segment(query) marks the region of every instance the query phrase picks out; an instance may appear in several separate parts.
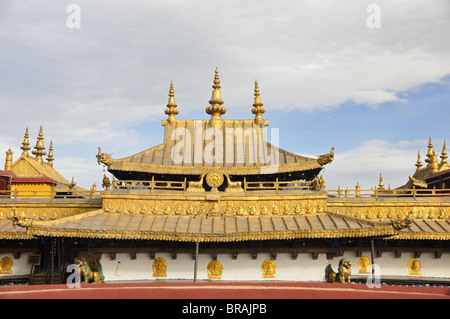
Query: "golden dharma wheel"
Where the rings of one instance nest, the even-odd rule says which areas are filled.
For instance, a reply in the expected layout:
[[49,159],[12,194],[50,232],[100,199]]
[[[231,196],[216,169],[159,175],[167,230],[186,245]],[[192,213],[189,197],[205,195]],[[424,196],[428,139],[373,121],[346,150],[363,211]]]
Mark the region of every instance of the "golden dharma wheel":
[[223,174],[217,171],[211,171],[213,172],[209,172],[206,176],[206,181],[207,185],[213,188],[217,188],[221,186],[222,185],[224,181],[224,177]]

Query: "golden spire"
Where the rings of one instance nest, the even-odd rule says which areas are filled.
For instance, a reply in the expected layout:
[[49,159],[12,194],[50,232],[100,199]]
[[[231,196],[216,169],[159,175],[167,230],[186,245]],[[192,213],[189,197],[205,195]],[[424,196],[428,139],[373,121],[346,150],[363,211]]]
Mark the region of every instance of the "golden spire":
[[221,115],[226,113],[227,109],[221,106],[224,102],[222,99],[221,94],[220,88],[221,88],[219,77],[219,71],[216,67],[213,89],[214,89],[212,93],[211,100],[208,102],[212,105],[206,108],[206,113],[211,115],[210,124],[211,127],[219,127],[222,120]]
[[441,164],[449,164],[448,160],[447,159],[448,157],[446,149],[446,142],[444,139],[443,149],[440,157],[441,159]]
[[416,162],[415,166],[417,167],[416,171],[418,171],[422,166],[422,164],[420,154],[420,150],[418,150],[417,162]]
[[12,149],[8,149],[8,151],[6,151],[5,167],[5,171],[11,171],[12,169],[13,159],[12,154],[13,156],[13,151],[10,150]]
[[175,115],[179,114],[179,110],[176,109],[177,105],[176,103],[175,103],[173,82],[171,82],[170,87],[169,94],[169,98],[167,106],[170,109],[165,110],[165,114],[169,115],[167,120],[169,124],[172,124],[176,122],[176,118]]
[[28,150],[32,149],[28,146],[30,145],[29,140],[29,133],[28,128],[27,126],[26,131],[24,137],[24,142],[23,140],[21,149],[23,150],[22,156],[28,156]]
[[382,175],[380,172],[380,177],[379,182],[378,189],[383,190],[384,190],[384,185]]
[[44,150],[45,148],[43,140],[44,139],[43,134],[43,130],[42,125],[41,125],[38,136],[36,145],[35,146],[35,151],[32,151],[32,154],[34,154],[37,161],[42,163],[43,161],[42,155],[43,156],[47,154]]
[[255,117],[254,122],[259,125],[260,124],[263,122],[262,114],[265,113],[265,109],[261,107],[263,105],[261,101],[260,96],[259,90],[258,83],[259,82],[255,81],[255,85],[254,94],[255,95],[253,107],[255,107],[251,110]]
[[47,163],[52,167],[53,167],[53,163],[54,159],[53,154],[53,144],[51,140],[50,145],[49,152],[47,157],[46,160],[47,158]]

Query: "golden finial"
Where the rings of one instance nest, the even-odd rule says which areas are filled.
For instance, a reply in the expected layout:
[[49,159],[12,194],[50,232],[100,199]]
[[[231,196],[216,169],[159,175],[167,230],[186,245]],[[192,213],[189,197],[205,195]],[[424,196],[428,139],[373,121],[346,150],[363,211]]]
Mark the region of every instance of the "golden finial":
[[44,139],[43,134],[43,129],[42,125],[41,125],[38,136],[36,145],[35,146],[35,151],[32,151],[33,156],[34,155],[38,162],[43,162],[43,160],[42,156],[46,155],[48,153],[44,152],[44,150],[45,148],[43,140]]
[[422,164],[420,154],[420,150],[418,150],[417,162],[416,162],[415,166],[417,167],[416,171],[418,171],[422,166]]
[[449,164],[448,160],[447,159],[448,157],[446,149],[446,142],[444,139],[443,149],[440,157],[441,159],[441,164]]
[[428,147],[427,158],[426,157],[425,161],[428,165],[429,166],[432,158],[435,153],[434,149],[433,148],[431,137],[429,137]]
[[53,167],[53,163],[54,159],[53,154],[53,144],[51,140],[50,145],[49,152],[47,157],[46,160],[47,158],[47,163],[52,167]]
[[169,124],[172,124],[176,122],[176,117],[174,116],[179,114],[179,110],[176,109],[177,105],[176,103],[175,103],[173,82],[171,82],[170,87],[169,94],[169,98],[167,106],[168,108],[164,113],[168,115],[168,119],[167,120]]
[[379,182],[378,189],[383,190],[384,190],[384,185],[382,175],[380,172],[380,177]]
[[28,150],[32,149],[28,146],[30,145],[29,140],[29,131],[27,126],[26,131],[24,137],[24,142],[23,140],[21,149],[23,150],[22,156],[28,156]]
[[222,99],[221,94],[220,88],[221,88],[219,77],[219,70],[216,68],[213,88],[214,89],[212,93],[211,100],[208,102],[212,105],[206,108],[206,113],[211,115],[211,118],[209,122],[211,127],[219,127],[222,120],[221,115],[225,114],[227,109],[221,106],[224,102]]
[[255,79],[254,100],[253,109],[251,110],[254,115],[255,113],[255,117],[254,122],[258,125],[262,123],[263,121],[262,114],[265,113],[265,109],[261,107],[263,105],[261,101],[260,96],[258,84],[258,83]]
[[12,158],[13,152],[11,149],[8,149],[8,151],[6,151],[5,166],[5,171],[10,171],[12,170],[13,160],[13,156]]

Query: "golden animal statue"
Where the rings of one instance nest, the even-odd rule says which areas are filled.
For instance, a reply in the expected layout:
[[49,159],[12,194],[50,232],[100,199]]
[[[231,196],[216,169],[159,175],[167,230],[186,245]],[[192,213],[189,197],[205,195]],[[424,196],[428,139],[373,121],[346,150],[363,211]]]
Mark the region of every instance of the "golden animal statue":
[[351,280],[351,261],[348,260],[344,258],[339,261],[338,271],[337,273],[333,271],[330,264],[326,267],[325,272],[325,280],[330,283],[336,283],[334,282],[343,283],[351,283],[350,278]]
[[98,154],[96,155],[98,164],[101,165],[99,164],[103,163],[108,166],[113,162],[112,155],[113,154],[103,153],[102,152],[100,147],[98,147]]
[[76,264],[80,267],[81,279],[83,283],[90,283],[88,282],[97,283],[102,283],[104,280],[100,263],[94,258],[89,258],[89,264],[84,257],[80,259],[76,258],[75,259]]
[[318,155],[318,159],[317,160],[320,165],[322,165],[322,166],[332,162],[334,159],[334,148],[335,147],[331,148],[331,149],[330,153],[321,155]]
[[33,220],[29,218],[25,217],[19,217],[13,216],[11,218],[14,228],[17,226],[24,227],[28,227],[32,224]]
[[241,181],[237,181],[235,182],[231,181],[229,174],[224,174],[227,180],[227,187],[225,190],[225,192],[243,192],[242,183]]
[[111,188],[111,183],[109,179],[106,175],[105,173],[102,181],[102,187],[106,189],[107,190],[109,190],[110,186]]
[[189,186],[186,190],[186,191],[191,192],[195,192],[204,191],[203,184],[204,178],[206,174],[203,174],[198,182],[196,181],[191,181],[189,182]]

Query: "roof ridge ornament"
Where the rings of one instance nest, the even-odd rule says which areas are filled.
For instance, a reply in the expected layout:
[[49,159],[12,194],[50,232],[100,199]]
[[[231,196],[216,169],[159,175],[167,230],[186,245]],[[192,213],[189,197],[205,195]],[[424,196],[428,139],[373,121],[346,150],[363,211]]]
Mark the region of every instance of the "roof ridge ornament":
[[447,161],[448,157],[446,147],[446,140],[444,140],[444,142],[442,152],[440,157],[441,159],[441,164],[449,164],[448,159]]
[[53,163],[54,159],[53,154],[53,143],[51,140],[50,145],[49,152],[47,157],[46,160],[47,158],[47,163],[52,167],[53,167]]
[[420,150],[418,150],[417,161],[415,165],[417,167],[416,171],[421,170],[419,169],[423,166],[422,165],[420,154]]
[[212,105],[206,108],[206,113],[211,115],[209,123],[211,127],[219,127],[222,120],[221,115],[225,114],[227,110],[226,108],[221,106],[224,102],[222,99],[221,94],[220,88],[221,88],[219,76],[219,71],[216,67],[215,73],[213,89],[211,99],[209,102]]
[[29,156],[28,151],[31,149],[29,145],[30,145],[29,140],[29,130],[27,126],[26,131],[24,136],[24,140],[23,140],[21,149],[23,150],[22,156]]
[[260,96],[258,83],[255,79],[254,100],[253,108],[251,111],[255,116],[254,120],[255,124],[259,125],[263,123],[263,119],[262,114],[265,113],[265,109],[261,107],[264,105],[261,101]]
[[34,148],[36,149],[33,152],[32,150],[32,154],[34,154],[37,161],[41,163],[43,162],[43,160],[42,156],[46,155],[48,154],[44,151],[45,149],[45,148],[43,140],[44,139],[43,134],[43,128],[41,124],[37,140],[37,142]]
[[169,108],[165,110],[165,114],[169,115],[167,120],[170,125],[174,124],[176,121],[177,120],[175,116],[179,114],[179,110],[177,108],[176,110],[177,104],[175,103],[174,92],[174,91],[173,80],[170,85],[169,94],[168,93],[169,98],[167,106]]

